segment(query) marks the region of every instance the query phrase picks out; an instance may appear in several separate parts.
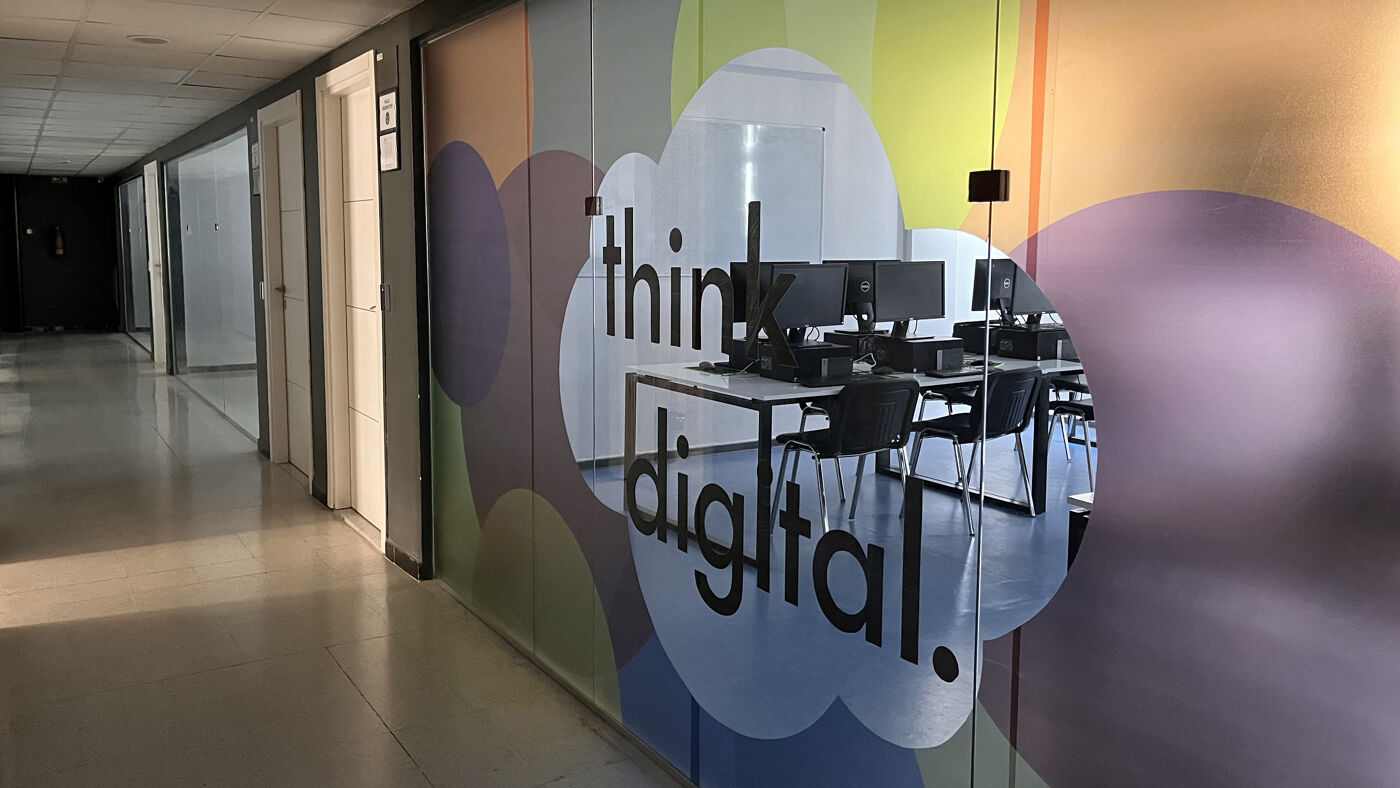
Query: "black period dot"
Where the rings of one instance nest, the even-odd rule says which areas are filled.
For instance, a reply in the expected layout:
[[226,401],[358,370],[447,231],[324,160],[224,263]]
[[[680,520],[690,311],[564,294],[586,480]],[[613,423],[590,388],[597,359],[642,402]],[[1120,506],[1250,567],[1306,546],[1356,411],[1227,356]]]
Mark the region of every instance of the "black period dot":
[[670,247],[673,252],[678,253],[682,247],[682,235],[679,228],[672,228],[669,235],[669,241]]
[[943,680],[950,683],[957,679],[959,672],[959,668],[957,658],[951,650],[944,646],[938,646],[933,653],[933,665],[935,673]]

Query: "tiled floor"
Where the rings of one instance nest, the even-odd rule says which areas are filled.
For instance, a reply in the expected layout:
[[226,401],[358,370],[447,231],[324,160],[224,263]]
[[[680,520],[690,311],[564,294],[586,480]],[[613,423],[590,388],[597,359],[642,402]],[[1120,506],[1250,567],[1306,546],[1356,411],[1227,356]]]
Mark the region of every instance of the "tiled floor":
[[293,477],[259,458],[248,439],[177,381],[153,373],[148,355],[122,335],[43,335],[0,339],[0,786],[121,785],[674,785],[651,761],[456,603],[436,583],[415,583],[310,497]]

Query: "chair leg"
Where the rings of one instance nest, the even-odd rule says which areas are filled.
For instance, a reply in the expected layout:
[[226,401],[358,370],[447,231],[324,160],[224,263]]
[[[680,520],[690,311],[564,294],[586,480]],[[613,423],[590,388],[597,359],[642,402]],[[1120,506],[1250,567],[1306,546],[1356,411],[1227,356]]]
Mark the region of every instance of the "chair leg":
[[1094,447],[1090,435],[1090,422],[1086,421],[1084,424],[1085,442],[1085,454],[1090,492],[1093,492],[1095,483],[1092,453]]
[[846,494],[844,484],[844,480],[839,457],[836,457],[834,461],[837,476],[839,496],[842,503],[846,501]]
[[794,450],[790,445],[785,445],[782,455],[779,471],[775,478],[773,500],[770,510],[770,521],[775,520],[779,502],[784,487],[783,480],[789,455]]
[[849,509],[848,520],[854,520],[860,491],[863,478],[866,459],[866,455],[861,455],[858,460],[854,487],[851,499],[851,504]]
[[1067,462],[1071,460],[1070,444],[1069,437],[1066,427],[1066,421],[1068,417],[1061,413],[1054,418],[1058,424],[1062,437],[1063,446]]
[[1032,513],[1036,509],[1031,486],[1031,481],[1026,460],[1022,439],[1022,435],[1018,432],[1015,436],[1016,442],[1016,448],[1020,464],[1027,497]]
[[[913,438],[913,447],[912,458],[901,448],[901,460],[904,464],[903,475],[915,474],[920,451],[924,438],[921,434],[915,434]],[[900,518],[904,516],[904,505],[901,498]]]
[[827,513],[827,503],[820,457],[814,455],[813,458],[817,476],[817,489],[824,532],[829,531],[829,527]]
[[[904,507],[903,503],[904,497],[908,484],[909,462],[906,447],[902,446],[898,449],[901,459],[901,486],[900,490],[901,506],[899,515],[902,519],[904,515]],[[862,462],[865,456],[862,455]]]
[[952,443],[958,475],[958,481],[961,492],[965,517],[970,536],[975,535],[971,515],[971,504],[968,489],[968,477],[970,473],[964,474],[963,456],[960,444],[955,439]]

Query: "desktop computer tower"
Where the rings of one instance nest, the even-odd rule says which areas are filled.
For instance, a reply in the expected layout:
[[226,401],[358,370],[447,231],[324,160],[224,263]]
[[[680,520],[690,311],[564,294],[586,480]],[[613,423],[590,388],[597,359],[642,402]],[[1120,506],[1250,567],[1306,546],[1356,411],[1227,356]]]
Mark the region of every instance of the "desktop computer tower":
[[759,375],[773,379],[801,383],[805,385],[833,385],[848,382],[852,373],[853,358],[851,348],[833,343],[821,342],[812,342],[791,346],[797,365],[788,367],[778,361],[771,343],[765,342],[760,345],[760,356],[757,367]]
[[1067,332],[1061,325],[1044,325],[1042,326],[1004,326],[997,332],[993,352],[1003,357],[1020,359],[1037,360],[1068,358],[1077,358]]
[[963,341],[955,337],[915,337],[911,338],[881,337],[874,344],[874,354],[877,365],[888,366],[901,372],[928,372],[961,368],[963,364]]
[[998,354],[998,332],[1002,325],[998,322],[993,322],[990,327],[990,337],[984,349],[983,330],[985,325],[980,320],[955,324],[953,334],[963,341],[963,346],[966,352],[980,355],[988,348],[992,354]]

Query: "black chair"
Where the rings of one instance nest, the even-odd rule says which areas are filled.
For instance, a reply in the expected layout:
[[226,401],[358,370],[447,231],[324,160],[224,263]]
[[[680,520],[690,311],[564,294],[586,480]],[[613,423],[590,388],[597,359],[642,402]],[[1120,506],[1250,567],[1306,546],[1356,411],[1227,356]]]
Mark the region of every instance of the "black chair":
[[[1089,397],[1089,389],[1081,374],[1059,374],[1046,377],[1046,382],[1051,387],[1053,404],[1063,399],[1058,394],[1065,394],[1067,399],[1074,400],[1080,397]],[[1059,427],[1067,461],[1072,459],[1069,445],[1072,437],[1077,429],[1077,423],[1072,415],[1067,413],[1056,416],[1055,420]],[[1088,429],[1087,424],[1085,428],[1086,442],[1088,439]],[[1066,430],[1066,421],[1070,422],[1070,429]]]
[[[988,378],[987,386],[974,397],[969,411],[913,424],[915,435],[912,467],[916,467],[923,440],[932,437],[948,439],[952,442],[969,534],[973,535],[969,486],[978,448],[979,438],[992,439],[1014,434],[1028,501],[1034,511],[1030,477],[1021,436],[1032,420],[1037,400],[1044,382],[1042,372],[1034,368],[991,372]],[[974,444],[970,460],[965,472],[961,445]],[[985,401],[985,432],[983,419]]]
[[821,460],[859,456],[855,486],[852,496],[849,519],[854,519],[866,456],[879,451],[898,450],[901,458],[901,478],[906,481],[909,465],[905,447],[912,423],[920,386],[912,379],[877,379],[848,383],[826,407],[830,425],[824,429],[781,434],[776,440],[784,445],[771,511],[777,512],[784,485],[783,480],[790,453],[806,451],[812,454],[817,473],[818,495],[824,530],[829,530],[826,499]]
[[[1092,398],[1074,400],[1057,400],[1050,403],[1050,415],[1056,419],[1070,418],[1072,425],[1083,422],[1084,428],[1084,445],[1090,492],[1094,491],[1094,473],[1092,455],[1093,442],[1089,428],[1095,422]],[[1065,437],[1067,457],[1069,437],[1078,429],[1073,425]],[[1061,424],[1063,433],[1063,421]]]

